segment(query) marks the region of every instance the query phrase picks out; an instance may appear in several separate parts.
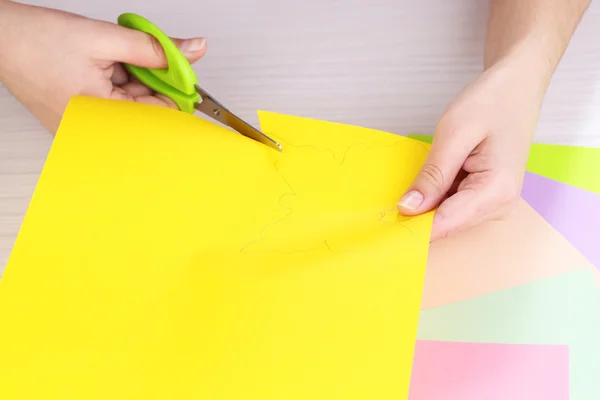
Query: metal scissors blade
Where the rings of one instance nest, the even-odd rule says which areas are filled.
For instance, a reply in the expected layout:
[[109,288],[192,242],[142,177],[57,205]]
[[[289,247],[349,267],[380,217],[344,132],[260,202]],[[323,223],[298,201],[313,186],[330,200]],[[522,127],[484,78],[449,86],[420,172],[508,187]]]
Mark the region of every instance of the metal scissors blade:
[[274,140],[253,127],[231,112],[208,93],[197,85],[196,84],[196,89],[202,100],[194,106],[199,111],[242,134],[247,137],[267,145],[279,151],[282,151],[282,146]]

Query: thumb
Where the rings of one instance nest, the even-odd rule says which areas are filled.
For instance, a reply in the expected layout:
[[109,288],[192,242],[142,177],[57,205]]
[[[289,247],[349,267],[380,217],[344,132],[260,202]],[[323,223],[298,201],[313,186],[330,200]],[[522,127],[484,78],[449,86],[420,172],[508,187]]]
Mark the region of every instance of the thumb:
[[[159,41],[152,36],[143,32],[127,28],[111,23],[106,23],[101,33],[99,31],[99,37],[95,54],[97,58],[107,61],[121,62],[147,68],[165,68],[168,66],[165,54]],[[195,38],[185,39],[171,38],[190,63],[198,61],[206,52],[206,39],[199,37]]]
[[437,206],[451,187],[458,173],[461,169],[470,152],[466,146],[462,145],[455,137],[453,141],[450,141],[441,136],[437,139],[434,135],[434,140],[429,153],[419,173],[409,188],[398,203],[398,210],[405,215],[417,215],[431,210]]

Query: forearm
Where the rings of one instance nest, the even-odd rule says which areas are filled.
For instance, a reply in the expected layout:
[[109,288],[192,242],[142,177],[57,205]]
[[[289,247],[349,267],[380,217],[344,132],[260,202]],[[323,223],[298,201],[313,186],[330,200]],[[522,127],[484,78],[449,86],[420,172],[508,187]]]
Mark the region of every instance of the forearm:
[[591,0],[491,0],[491,8],[485,48],[484,67],[487,69],[504,60],[516,58],[525,65],[529,66],[529,71],[548,83],[566,48],[575,29]]
[[0,0],[0,33],[4,33],[5,28],[6,28],[9,21],[10,21],[12,10],[16,4],[10,0]]
[[0,81],[2,81],[3,75],[2,73],[8,62],[10,55],[8,54],[9,50],[8,48],[13,40],[11,30],[12,32],[12,25],[11,20],[14,18],[13,15],[15,5],[12,1],[6,0],[0,0]]
[[[6,83],[5,80],[10,79],[10,76],[21,69],[24,63],[31,63],[36,62],[26,56],[35,47],[35,43],[31,41],[36,27],[40,26],[39,16],[30,11],[39,9],[39,7],[27,5],[19,2],[7,0],[0,0],[0,81]],[[40,37],[44,34],[39,33]]]

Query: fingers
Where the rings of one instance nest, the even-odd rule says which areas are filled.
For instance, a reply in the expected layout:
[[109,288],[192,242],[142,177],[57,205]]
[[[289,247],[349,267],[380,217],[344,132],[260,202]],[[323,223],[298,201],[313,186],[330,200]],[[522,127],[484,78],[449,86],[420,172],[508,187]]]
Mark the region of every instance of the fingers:
[[117,100],[129,101],[160,106],[174,109],[178,109],[177,105],[169,98],[160,94],[152,95],[153,92],[139,82],[131,82],[121,87],[113,87],[113,88],[109,96],[110,99]]
[[124,84],[128,82],[129,78],[128,74],[123,65],[119,63],[116,63],[112,65],[113,70],[112,73],[111,80],[113,84],[119,86]]
[[168,97],[158,93],[153,96],[154,97],[161,101],[166,107],[171,108],[177,110],[179,110],[179,108],[173,100],[172,100]]
[[399,201],[398,206],[399,211],[405,215],[417,215],[431,210],[437,206],[451,187],[469,154],[472,148],[469,144],[461,144],[459,140],[452,140],[453,135],[445,135],[441,131],[439,137],[434,137],[434,141],[427,158],[418,175],[410,187]]
[[458,190],[455,194],[444,200],[436,211],[434,218],[431,236],[431,241],[442,239],[452,234],[469,228],[484,222],[503,218],[510,214],[516,205],[519,198],[519,191],[516,185],[507,180],[503,182],[500,178],[489,177],[489,172],[480,172],[469,175],[459,186]]
[[123,89],[119,87],[113,87],[113,88],[108,98],[111,99],[115,100],[134,101],[134,97],[132,96]]
[[149,88],[139,82],[127,82],[120,87],[133,97],[150,96],[154,92]]
[[[136,98],[135,99],[136,102],[141,103],[155,105],[169,108],[173,108],[174,103],[169,99],[165,97],[159,96],[141,96]],[[177,109],[176,105],[174,109]]]
[[204,56],[206,49],[206,39],[198,37],[199,38],[186,39],[174,38],[170,38],[182,52],[186,58],[190,63],[194,63]]
[[[101,29],[99,29],[98,36],[93,42],[94,46],[93,52],[95,57],[102,60],[121,62],[148,68],[165,68],[168,66],[165,54],[159,42],[152,36],[148,34],[114,24],[108,23],[100,23]],[[205,54],[206,48],[206,39],[198,37],[189,39],[180,39],[176,38],[172,39],[190,63],[196,62]]]

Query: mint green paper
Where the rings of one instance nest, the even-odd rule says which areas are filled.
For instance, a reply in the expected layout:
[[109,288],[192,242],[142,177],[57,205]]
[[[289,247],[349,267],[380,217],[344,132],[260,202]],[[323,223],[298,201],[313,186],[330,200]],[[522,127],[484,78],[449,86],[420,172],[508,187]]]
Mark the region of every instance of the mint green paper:
[[506,290],[428,310],[422,311],[420,316],[418,334],[418,340],[430,340],[516,344],[569,344],[570,360],[571,400],[600,400],[600,292],[594,282],[590,271],[585,269],[574,271]]
[[[536,143],[532,145],[527,166],[528,171],[569,185],[574,186],[596,193],[600,193],[600,148],[589,148],[583,147],[542,144]],[[433,136],[417,135],[409,135],[409,137],[423,142],[432,143]]]

